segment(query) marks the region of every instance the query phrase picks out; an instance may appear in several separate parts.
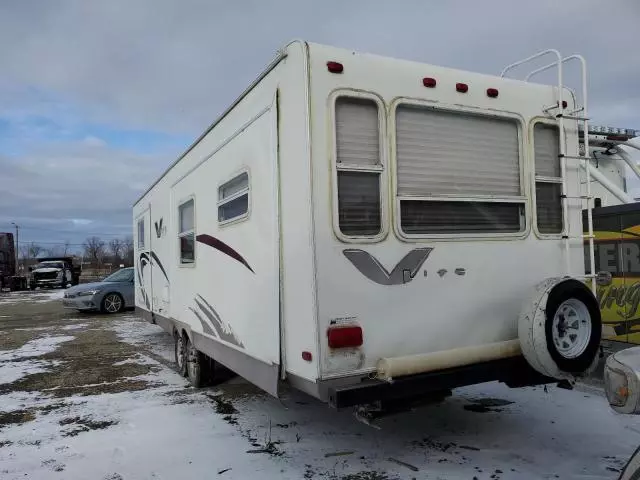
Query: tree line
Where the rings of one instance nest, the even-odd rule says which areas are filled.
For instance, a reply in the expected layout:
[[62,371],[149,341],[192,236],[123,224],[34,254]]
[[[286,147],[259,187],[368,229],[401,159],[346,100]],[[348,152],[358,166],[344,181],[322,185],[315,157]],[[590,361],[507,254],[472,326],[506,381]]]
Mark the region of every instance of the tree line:
[[[132,236],[127,236],[123,238],[116,238],[106,241],[97,236],[90,236],[80,246],[83,262],[87,262],[94,266],[99,267],[106,263],[132,265],[134,253],[134,245]],[[47,257],[80,256],[77,246],[67,241],[51,247],[42,245],[37,242],[30,242],[19,246],[19,255],[21,260],[28,263],[38,258]]]

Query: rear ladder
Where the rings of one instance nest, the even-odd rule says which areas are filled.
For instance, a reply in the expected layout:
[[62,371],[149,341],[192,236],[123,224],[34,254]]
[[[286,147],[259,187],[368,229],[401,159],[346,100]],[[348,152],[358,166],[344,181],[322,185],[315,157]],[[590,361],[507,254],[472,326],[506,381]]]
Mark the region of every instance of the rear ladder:
[[[557,104],[543,108],[543,113],[557,120],[559,131],[559,156],[561,172],[561,202],[563,225],[562,237],[565,254],[565,268],[566,274],[574,277],[590,279],[592,292],[596,295],[596,284],[594,242],[593,221],[592,211],[594,198],[591,191],[591,173],[589,135],[584,135],[584,149],[581,155],[567,155],[565,137],[565,119],[577,121],[579,129],[588,133],[587,75],[585,58],[580,55],[573,55],[563,58],[557,49],[548,49],[507,66],[502,70],[501,77],[514,68],[545,56],[551,55],[555,57],[555,61],[528,73],[524,81],[528,81],[533,76],[549,69],[557,68]],[[568,112],[563,112],[567,104],[563,99],[564,90],[563,75],[563,64],[576,59],[581,64],[581,97],[583,104]],[[583,245],[584,239],[588,239],[589,249],[589,274],[572,275],[569,251],[571,241],[579,240]],[[567,196],[567,164],[568,160],[579,161],[586,174],[586,194],[573,197]],[[587,233],[582,229],[579,235],[571,235],[568,211],[568,202],[571,198],[575,198],[586,201],[587,219]]]

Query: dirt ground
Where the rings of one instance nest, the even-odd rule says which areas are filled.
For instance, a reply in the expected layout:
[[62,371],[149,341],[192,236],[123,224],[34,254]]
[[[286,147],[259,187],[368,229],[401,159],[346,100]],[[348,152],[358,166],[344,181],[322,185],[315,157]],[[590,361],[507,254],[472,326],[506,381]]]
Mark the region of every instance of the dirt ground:
[[138,320],[132,312],[111,316],[64,310],[55,291],[0,294],[0,478],[131,480],[143,479],[264,478],[358,480],[462,478],[474,479],[543,478],[616,478],[627,457],[640,442],[640,420],[613,414],[599,392],[572,392],[552,387],[511,390],[497,383],[471,387],[454,392],[454,396],[440,404],[388,418],[373,427],[358,422],[350,411],[338,412],[297,392],[287,392],[276,400],[237,378],[212,388],[195,390],[173,370],[171,337],[156,326]]

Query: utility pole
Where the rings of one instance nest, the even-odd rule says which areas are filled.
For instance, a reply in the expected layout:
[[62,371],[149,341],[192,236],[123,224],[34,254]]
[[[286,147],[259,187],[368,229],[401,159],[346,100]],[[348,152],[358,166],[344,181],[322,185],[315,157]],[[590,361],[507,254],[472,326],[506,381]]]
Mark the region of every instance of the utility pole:
[[16,274],[18,274],[19,264],[19,230],[20,226],[17,223],[13,222],[12,223],[15,227],[16,232],[15,251],[15,262]]

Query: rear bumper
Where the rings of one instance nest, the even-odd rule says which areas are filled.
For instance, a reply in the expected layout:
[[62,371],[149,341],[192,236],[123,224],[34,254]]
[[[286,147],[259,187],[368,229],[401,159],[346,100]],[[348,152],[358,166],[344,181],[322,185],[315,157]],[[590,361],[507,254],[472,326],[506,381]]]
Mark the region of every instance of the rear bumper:
[[496,381],[502,382],[511,387],[521,387],[540,384],[557,382],[557,380],[540,374],[534,370],[522,356],[518,356],[443,370],[395,378],[392,382],[366,379],[359,383],[345,386],[338,386],[328,389],[328,400],[331,406],[338,408],[367,404],[377,401],[397,401],[424,398],[433,393],[474,384]]

